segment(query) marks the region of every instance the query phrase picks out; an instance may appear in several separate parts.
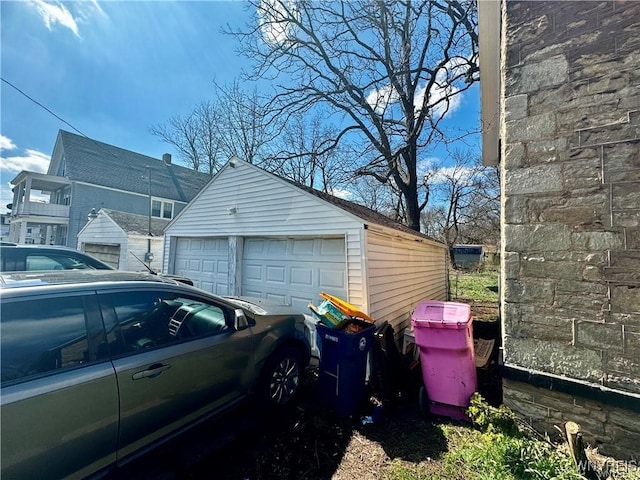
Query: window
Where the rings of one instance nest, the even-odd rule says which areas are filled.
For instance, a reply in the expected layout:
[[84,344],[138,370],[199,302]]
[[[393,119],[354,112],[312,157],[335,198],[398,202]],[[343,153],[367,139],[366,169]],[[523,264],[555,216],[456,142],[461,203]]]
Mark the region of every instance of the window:
[[75,367],[94,359],[90,357],[85,324],[85,313],[83,297],[79,296],[47,298],[25,301],[3,302],[0,323],[1,357],[1,379],[3,383],[57,370]]
[[172,218],[173,210],[173,204],[171,203],[165,202],[163,205],[163,218],[167,219],[171,219]]
[[173,218],[173,212],[174,206],[173,202],[165,201],[157,199],[153,199],[151,203],[151,213],[152,217],[169,219]]
[[105,320],[111,352],[114,355],[133,352],[165,345],[192,338],[225,332],[229,330],[228,318],[223,308],[194,298],[183,297],[173,292],[153,291],[122,292],[115,294],[106,294],[99,297],[106,311]]
[[152,216],[155,217],[160,217],[161,215],[161,210],[162,202],[158,200],[153,200],[152,203]]

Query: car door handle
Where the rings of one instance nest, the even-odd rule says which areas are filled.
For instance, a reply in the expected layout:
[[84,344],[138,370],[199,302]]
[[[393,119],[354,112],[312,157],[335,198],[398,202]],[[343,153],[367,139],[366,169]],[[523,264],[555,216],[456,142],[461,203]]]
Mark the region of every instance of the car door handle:
[[147,369],[133,374],[132,377],[133,380],[136,380],[144,378],[155,378],[162,374],[162,373],[170,368],[170,365],[160,364],[153,364]]

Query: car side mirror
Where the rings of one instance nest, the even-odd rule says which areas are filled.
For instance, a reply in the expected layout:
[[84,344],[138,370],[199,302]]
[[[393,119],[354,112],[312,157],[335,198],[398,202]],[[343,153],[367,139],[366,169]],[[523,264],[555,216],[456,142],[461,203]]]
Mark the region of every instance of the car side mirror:
[[245,312],[241,309],[235,309],[234,314],[234,329],[237,331],[242,330],[248,328],[248,321],[246,317]]

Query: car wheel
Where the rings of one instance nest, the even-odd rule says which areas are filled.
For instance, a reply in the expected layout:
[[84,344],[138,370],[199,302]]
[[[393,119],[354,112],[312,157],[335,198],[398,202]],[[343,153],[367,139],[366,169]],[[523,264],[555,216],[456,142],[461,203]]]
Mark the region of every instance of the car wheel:
[[303,374],[302,363],[299,352],[293,348],[284,348],[276,352],[268,361],[262,376],[260,391],[261,400],[266,402],[266,405],[273,408],[283,408],[292,404],[300,389]]

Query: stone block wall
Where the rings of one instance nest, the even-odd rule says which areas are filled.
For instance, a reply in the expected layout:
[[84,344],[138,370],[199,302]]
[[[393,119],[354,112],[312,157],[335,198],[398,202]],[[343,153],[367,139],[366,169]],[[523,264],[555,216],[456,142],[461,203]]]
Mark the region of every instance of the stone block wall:
[[[606,1],[503,1],[502,35],[502,240],[502,303],[504,364],[565,377],[626,394],[634,403],[640,399],[640,33],[640,2]],[[523,399],[518,392],[519,382],[505,382],[505,401],[519,407],[529,393],[535,397],[525,401],[549,412],[563,409],[557,397],[522,386]],[[587,421],[593,439],[607,446],[619,441],[602,426],[613,418],[604,405],[590,410],[599,419]],[[618,436],[634,438],[640,446],[640,413],[630,410],[627,430],[622,424]],[[575,401],[568,395],[566,414],[574,410]],[[566,417],[549,415],[545,418],[550,421]]]

